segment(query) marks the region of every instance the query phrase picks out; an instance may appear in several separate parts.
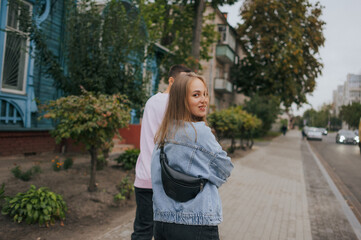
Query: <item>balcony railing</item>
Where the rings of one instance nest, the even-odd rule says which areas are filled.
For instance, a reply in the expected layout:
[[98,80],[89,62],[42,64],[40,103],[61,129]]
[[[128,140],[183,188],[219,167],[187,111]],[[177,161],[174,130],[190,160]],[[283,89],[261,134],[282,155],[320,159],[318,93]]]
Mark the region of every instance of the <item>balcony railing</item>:
[[233,64],[235,63],[236,56],[235,54],[228,45],[217,45],[216,50],[216,58],[222,62],[224,63]]
[[219,78],[215,78],[215,85],[214,90],[218,92],[225,93],[232,93],[232,83],[231,83],[225,79]]

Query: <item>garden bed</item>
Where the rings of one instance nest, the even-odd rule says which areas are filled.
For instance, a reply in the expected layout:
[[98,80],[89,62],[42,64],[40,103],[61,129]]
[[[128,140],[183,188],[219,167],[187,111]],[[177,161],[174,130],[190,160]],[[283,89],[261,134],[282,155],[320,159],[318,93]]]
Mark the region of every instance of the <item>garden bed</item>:
[[[127,222],[132,218],[135,207],[134,193],[129,200],[124,200],[119,203],[114,203],[114,197],[119,191],[116,187],[126,175],[128,176],[130,183],[134,183],[134,170],[128,171],[124,171],[113,161],[108,161],[108,165],[103,170],[97,171],[96,181],[98,185],[98,191],[90,193],[87,189],[89,181],[90,159],[87,155],[75,155],[71,156],[74,160],[74,165],[68,170],[53,171],[51,160],[56,158],[56,154],[43,154],[38,156],[18,157],[0,158],[0,184],[5,183],[5,195],[10,196],[14,196],[19,192],[26,192],[32,184],[38,187],[48,187],[51,191],[62,195],[68,207],[68,211],[64,222],[57,221],[51,227],[41,226],[37,224],[29,225],[24,222],[19,224],[14,222],[7,216],[0,215],[0,239],[34,239],[38,240],[51,239],[88,239],[98,235],[105,231],[111,227]],[[40,166],[42,172],[33,176],[32,180],[25,182],[16,178],[11,174],[11,169],[18,166],[24,171],[36,165]],[[63,161],[66,157],[59,157]]]

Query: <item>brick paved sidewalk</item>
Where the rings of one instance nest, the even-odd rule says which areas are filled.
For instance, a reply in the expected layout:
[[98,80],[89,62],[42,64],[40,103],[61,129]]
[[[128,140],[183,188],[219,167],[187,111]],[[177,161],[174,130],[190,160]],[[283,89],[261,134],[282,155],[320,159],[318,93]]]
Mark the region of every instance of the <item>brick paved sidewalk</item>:
[[[256,240],[275,239],[279,240],[288,239],[304,240],[315,239],[357,239],[340,206],[323,177],[318,171],[304,145],[299,131],[289,131],[286,136],[281,136],[273,140],[271,144],[262,147],[240,159],[232,159],[235,166],[229,181],[220,188],[223,207],[223,214],[224,220],[220,226],[220,236],[222,240]],[[95,239],[109,240],[114,239],[130,239],[133,218],[128,223],[113,229]],[[316,195],[311,193],[311,185],[319,190]],[[316,181],[318,185],[310,184]]]

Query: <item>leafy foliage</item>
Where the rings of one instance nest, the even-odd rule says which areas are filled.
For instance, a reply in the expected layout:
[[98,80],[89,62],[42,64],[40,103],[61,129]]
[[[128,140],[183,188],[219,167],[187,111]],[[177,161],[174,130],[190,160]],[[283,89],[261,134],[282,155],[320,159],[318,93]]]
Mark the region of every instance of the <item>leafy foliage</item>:
[[273,96],[261,96],[257,94],[256,94],[249,99],[251,100],[246,101],[244,105],[244,110],[256,116],[260,119],[262,120],[262,126],[260,129],[259,135],[264,135],[271,129],[272,125],[276,120],[278,116],[278,115],[281,111],[280,106],[280,102],[278,98]]
[[122,166],[125,170],[129,170],[134,169],[139,155],[140,154],[140,150],[138,149],[128,149],[117,158],[115,160],[118,164],[122,164]]
[[62,167],[63,164],[60,160],[58,156],[56,156],[52,161],[52,167],[54,171],[60,171]]
[[72,167],[74,162],[72,158],[71,157],[67,157],[64,161],[63,168],[66,170]]
[[27,224],[39,223],[40,226],[44,224],[49,227],[49,223],[53,224],[56,219],[65,220],[65,212],[67,211],[67,207],[61,195],[53,193],[46,188],[42,187],[38,189],[32,184],[30,188],[26,193],[19,193],[14,197],[5,197],[5,204],[3,205],[2,212],[3,215],[8,215],[13,218],[14,222],[20,223],[25,220]]
[[[146,0],[140,5],[141,13],[145,20],[149,35],[149,41],[152,43],[158,43],[170,50],[171,54],[165,54],[160,64],[165,71],[160,73],[162,76],[166,76],[167,70],[174,64],[184,64],[194,69],[198,69],[200,67],[199,60],[207,60],[212,57],[209,53],[209,48],[219,37],[215,24],[205,24],[201,30],[202,36],[200,40],[200,48],[199,46],[200,55],[199,59],[192,57],[192,50],[194,19],[196,17],[195,2],[190,2],[178,0],[169,1],[161,0],[152,1]],[[203,17],[206,20],[214,19],[214,13]]]
[[356,102],[354,102],[350,104],[345,106],[342,106],[341,109],[340,113],[342,120],[344,120],[351,128],[358,129],[359,124],[361,116],[361,104]]
[[130,199],[131,195],[134,191],[134,187],[130,180],[128,176],[127,176],[123,178],[120,183],[116,186],[118,190],[120,195],[126,197],[124,198]]
[[2,207],[3,200],[5,199],[5,183],[2,183],[0,190],[0,207]]
[[290,1],[260,0],[246,0],[244,3],[240,13],[244,23],[239,25],[237,31],[240,36],[246,57],[241,60],[239,65],[234,67],[231,75],[238,91],[250,96],[256,93],[263,95],[273,95],[279,97],[285,107],[290,107],[293,102],[299,105],[307,102],[306,93],[312,93],[315,87],[315,79],[320,75],[323,66],[318,57],[319,53],[319,47],[323,46],[325,39],[322,32],[324,27],[325,22],[320,19],[323,7],[317,3],[314,5],[310,4],[308,0]]
[[342,123],[340,119],[335,116],[334,117],[331,113],[332,105],[323,105],[321,109],[317,111],[314,109],[310,109],[305,111],[303,115],[303,118],[308,126],[320,127],[325,128],[330,128],[330,130],[337,130],[341,128]]
[[[28,16],[19,18],[25,32],[29,33],[30,40],[34,42],[36,47],[34,55],[43,67],[43,71],[51,76],[55,80],[55,85],[67,95],[78,95],[82,94],[81,86],[88,90],[96,93],[115,94],[124,94],[128,96],[132,108],[139,109],[143,106],[147,97],[145,89],[147,78],[143,76],[143,64],[145,60],[145,48],[147,40],[144,24],[137,8],[129,2],[112,0],[108,1],[104,11],[97,1],[89,0],[73,1],[65,0],[65,19],[63,23],[65,35],[61,47],[62,56],[57,56],[50,50],[48,42],[41,28],[36,23],[37,9],[32,19]],[[24,4],[19,0],[8,0],[20,9]]]
[[20,167],[21,166],[17,166],[13,168],[12,167],[11,171],[14,176],[15,177],[22,180],[23,181],[29,181],[32,177],[33,175],[41,172],[41,170],[40,166],[34,166],[31,168],[25,171],[22,171]]
[[219,141],[225,138],[230,138],[232,141],[231,149],[230,147],[231,153],[235,148],[235,138],[239,137],[242,143],[242,139],[252,139],[254,131],[260,127],[262,123],[262,121],[256,117],[250,114],[243,110],[241,106],[236,107],[230,107],[230,108],[214,112],[208,115],[207,120],[209,124],[214,130]]
[[71,138],[76,141],[84,144],[91,155],[91,178],[89,186],[89,191],[94,191],[96,187],[95,182],[95,172],[98,150],[112,142],[113,134],[118,134],[117,130],[128,125],[130,118],[130,113],[129,102],[123,95],[117,94],[111,96],[103,94],[95,94],[83,90],[83,95],[77,96],[72,95],[54,100],[43,106],[43,110],[47,113],[42,117],[57,120],[56,128],[50,132],[58,144],[63,139]]

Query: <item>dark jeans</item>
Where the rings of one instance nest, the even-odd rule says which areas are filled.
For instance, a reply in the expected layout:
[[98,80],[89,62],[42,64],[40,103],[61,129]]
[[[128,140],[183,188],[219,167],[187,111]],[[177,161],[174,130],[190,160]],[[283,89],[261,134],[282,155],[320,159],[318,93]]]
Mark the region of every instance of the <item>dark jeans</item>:
[[152,189],[148,189],[138,188],[135,187],[135,194],[137,207],[136,210],[136,214],[134,224],[134,231],[131,236],[131,240],[151,240],[153,236],[153,206],[152,197],[153,193]]
[[213,226],[191,225],[185,225],[172,223],[168,223],[155,221],[154,224],[154,236],[155,240],[219,240],[218,226]]

